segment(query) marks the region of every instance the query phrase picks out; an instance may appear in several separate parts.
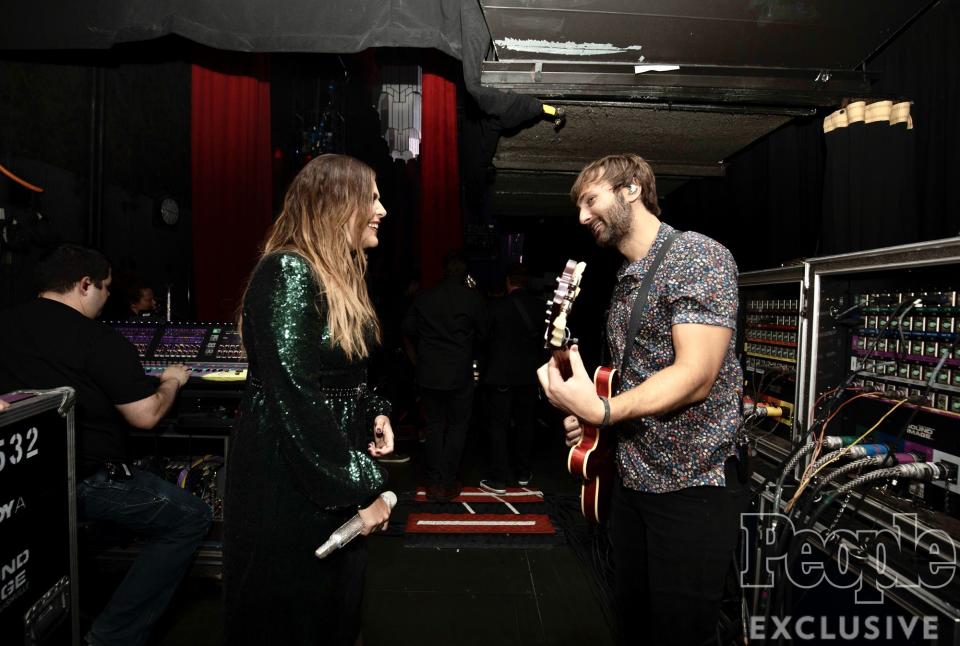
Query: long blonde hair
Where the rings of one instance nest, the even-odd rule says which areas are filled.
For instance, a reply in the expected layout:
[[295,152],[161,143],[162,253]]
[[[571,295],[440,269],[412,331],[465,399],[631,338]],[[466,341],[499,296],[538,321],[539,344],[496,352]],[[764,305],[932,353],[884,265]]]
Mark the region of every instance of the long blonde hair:
[[[295,177],[286,193],[282,211],[269,230],[262,252],[263,256],[275,252],[293,252],[305,258],[325,294],[328,308],[327,320],[333,341],[339,345],[350,359],[365,358],[370,354],[365,331],[370,330],[378,344],[381,338],[380,328],[364,279],[367,261],[362,244],[363,234],[371,216],[376,174],[369,166],[349,156],[326,154],[313,159]],[[353,232],[347,233],[353,217]]]

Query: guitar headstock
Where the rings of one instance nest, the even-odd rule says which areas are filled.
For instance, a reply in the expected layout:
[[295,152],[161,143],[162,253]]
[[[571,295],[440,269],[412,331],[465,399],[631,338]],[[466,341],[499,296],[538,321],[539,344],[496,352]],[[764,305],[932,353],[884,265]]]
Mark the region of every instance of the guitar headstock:
[[580,282],[587,263],[568,260],[562,274],[556,279],[558,284],[552,300],[547,302],[547,328],[544,336],[546,349],[553,350],[565,349],[577,341],[571,337],[567,325],[567,318],[574,302],[580,291]]

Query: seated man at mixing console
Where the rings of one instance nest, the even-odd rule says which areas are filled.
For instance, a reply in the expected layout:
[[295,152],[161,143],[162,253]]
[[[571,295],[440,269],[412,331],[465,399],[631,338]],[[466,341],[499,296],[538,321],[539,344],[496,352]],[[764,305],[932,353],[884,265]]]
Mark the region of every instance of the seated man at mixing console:
[[211,523],[211,510],[204,502],[163,479],[130,466],[126,445],[130,428],[151,429],[166,414],[189,374],[183,365],[171,365],[161,374],[159,383],[145,376],[135,348],[114,329],[95,320],[107,299],[111,277],[110,264],[100,252],[68,243],[51,252],[37,267],[38,299],[0,313],[0,392],[70,386],[76,390],[77,474],[77,506],[79,520],[109,521],[135,533],[143,542],[139,556],[86,636],[87,643],[97,645],[144,644],[151,627],[167,605]]

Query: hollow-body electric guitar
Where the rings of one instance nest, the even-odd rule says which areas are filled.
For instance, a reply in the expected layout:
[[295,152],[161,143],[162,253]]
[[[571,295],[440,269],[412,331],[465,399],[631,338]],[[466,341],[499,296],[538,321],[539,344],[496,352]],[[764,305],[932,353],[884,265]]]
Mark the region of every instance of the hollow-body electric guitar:
[[[606,519],[615,475],[614,452],[614,439],[610,431],[599,428],[581,420],[582,434],[577,444],[570,449],[567,461],[568,472],[582,479],[581,492],[581,511],[589,521],[599,523]],[[557,281],[558,285],[553,298],[548,304],[545,339],[545,347],[552,352],[564,351],[576,342],[567,327],[567,318],[580,291],[580,282],[586,263],[569,260]],[[595,371],[593,380],[598,396],[613,397],[615,388],[616,369],[602,366]],[[563,360],[560,367],[565,380],[571,376],[569,365]]]

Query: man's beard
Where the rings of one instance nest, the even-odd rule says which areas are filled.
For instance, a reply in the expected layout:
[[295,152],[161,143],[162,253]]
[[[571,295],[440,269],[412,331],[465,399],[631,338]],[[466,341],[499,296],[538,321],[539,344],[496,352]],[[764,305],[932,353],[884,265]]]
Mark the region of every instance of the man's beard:
[[621,194],[617,193],[615,197],[615,203],[599,215],[602,225],[600,232],[595,233],[595,240],[599,247],[616,247],[630,232],[632,221],[632,211]]

